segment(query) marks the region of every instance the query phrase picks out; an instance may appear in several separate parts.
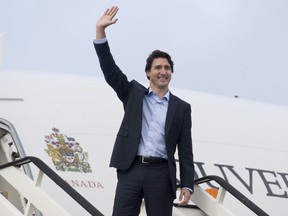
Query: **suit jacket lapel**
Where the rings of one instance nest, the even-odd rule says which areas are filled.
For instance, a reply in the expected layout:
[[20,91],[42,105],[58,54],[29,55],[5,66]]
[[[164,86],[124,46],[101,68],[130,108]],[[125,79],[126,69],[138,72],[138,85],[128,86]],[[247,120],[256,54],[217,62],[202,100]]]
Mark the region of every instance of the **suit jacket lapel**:
[[178,103],[177,102],[176,97],[172,94],[170,92],[170,96],[169,100],[167,113],[165,127],[165,137],[166,139],[170,128],[172,124],[172,122],[176,112]]

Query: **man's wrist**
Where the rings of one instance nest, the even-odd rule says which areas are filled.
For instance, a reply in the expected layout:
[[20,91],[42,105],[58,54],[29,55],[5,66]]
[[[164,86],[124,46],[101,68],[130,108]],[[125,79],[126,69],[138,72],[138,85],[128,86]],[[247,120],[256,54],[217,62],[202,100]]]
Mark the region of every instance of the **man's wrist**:
[[107,40],[107,39],[105,36],[104,38],[96,39],[93,40],[93,43],[96,44],[102,44],[106,42]]
[[192,189],[187,187],[184,187],[181,189],[185,189],[189,190],[192,195],[194,192]]

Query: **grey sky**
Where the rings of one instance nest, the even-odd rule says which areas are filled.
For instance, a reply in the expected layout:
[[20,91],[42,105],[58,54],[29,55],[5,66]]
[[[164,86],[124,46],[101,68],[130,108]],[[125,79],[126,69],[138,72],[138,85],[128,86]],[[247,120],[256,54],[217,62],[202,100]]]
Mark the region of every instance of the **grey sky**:
[[287,26],[288,16],[288,0],[185,0],[181,1],[153,0],[138,1],[132,0],[85,0],[81,1],[71,0],[13,0],[1,0],[0,7],[0,32],[7,32],[9,37],[3,64],[4,69],[18,69],[68,73],[78,73],[101,76],[98,63],[92,43],[95,33],[95,22],[105,9],[113,5],[119,5],[118,23],[107,30],[108,37],[113,54],[118,64],[130,79],[136,79],[146,83],[146,78],[144,72],[145,60],[150,52],[155,49],[161,49],[170,53],[175,63],[175,71],[171,85],[178,87],[231,96],[237,95],[241,98],[249,99],[284,105],[288,106],[288,30]]

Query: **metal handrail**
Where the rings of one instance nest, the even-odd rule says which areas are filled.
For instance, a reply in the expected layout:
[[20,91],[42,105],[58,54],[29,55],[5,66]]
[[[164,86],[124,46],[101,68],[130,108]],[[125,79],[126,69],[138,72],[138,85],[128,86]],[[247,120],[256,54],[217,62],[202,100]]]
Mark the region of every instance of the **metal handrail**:
[[211,176],[202,177],[196,180],[195,179],[195,184],[199,185],[200,184],[208,182],[213,180],[216,182],[227,191],[248,208],[252,211],[259,216],[270,216],[259,207],[244,195],[240,192],[234,187],[222,178],[218,176],[213,175],[209,175]]
[[0,169],[3,169],[12,166],[18,166],[18,167],[31,162],[36,166],[44,173],[61,188],[68,194],[77,202],[88,212],[92,215],[95,216],[105,216],[97,209],[71,186],[66,182],[55,172],[41,160],[38,158],[30,156],[28,156],[2,165],[0,165]]

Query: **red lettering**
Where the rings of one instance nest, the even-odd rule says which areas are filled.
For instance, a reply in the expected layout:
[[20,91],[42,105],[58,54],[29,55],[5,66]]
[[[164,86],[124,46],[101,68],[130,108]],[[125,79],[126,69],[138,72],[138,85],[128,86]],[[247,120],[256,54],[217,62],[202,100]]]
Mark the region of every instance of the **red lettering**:
[[100,182],[98,182],[97,187],[97,188],[101,188],[104,189],[104,188]]
[[81,186],[79,187],[86,187],[87,189],[87,185],[83,182],[85,181],[81,181]]
[[104,186],[99,182],[95,181],[91,181],[75,180],[65,180],[67,183],[73,187],[89,188],[99,188],[104,189]]
[[77,180],[71,180],[71,186],[75,187],[75,186],[79,187],[79,184]]
[[89,188],[93,188],[97,186],[96,185],[95,182],[91,181],[88,181]]

